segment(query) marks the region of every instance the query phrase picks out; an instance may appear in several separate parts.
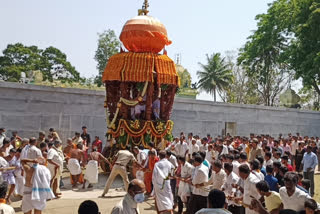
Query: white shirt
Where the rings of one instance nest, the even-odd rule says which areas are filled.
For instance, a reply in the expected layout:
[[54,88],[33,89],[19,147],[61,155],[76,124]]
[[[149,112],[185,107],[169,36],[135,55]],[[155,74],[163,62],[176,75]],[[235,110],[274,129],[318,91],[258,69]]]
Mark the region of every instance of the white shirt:
[[273,161],[274,160],[270,159],[268,161],[264,162],[266,164],[264,165],[265,167],[269,165],[273,165]]
[[147,154],[144,152],[140,150],[139,151],[139,152],[137,156],[137,161],[139,164],[143,164],[141,163],[147,159]]
[[7,214],[15,214],[15,212],[13,208],[9,205],[2,203],[0,205],[0,213]]
[[[258,200],[259,200],[261,196],[259,194],[256,187],[256,183],[257,183],[260,181],[256,176],[251,173],[250,173],[246,180],[244,180],[244,189],[243,200],[244,204],[248,205],[252,205],[251,204],[252,199],[251,196]],[[257,213],[253,211],[249,213]],[[246,212],[247,214],[247,210],[246,208]]]
[[[208,182],[208,180],[209,168],[203,164],[202,164],[197,167],[195,167],[195,169],[193,173],[192,183],[193,185],[198,184],[200,184]],[[195,186],[192,190],[192,193],[196,195],[199,195],[207,197],[209,193],[200,187],[201,188],[196,188]]]
[[262,180],[264,180],[264,176],[262,172],[258,172],[253,170],[252,173],[253,174],[261,181]]
[[306,200],[307,199],[311,197],[308,194],[297,188],[295,188],[295,191],[293,195],[289,197],[287,193],[286,187],[281,187],[279,191],[283,205],[283,209],[289,209],[294,210],[298,212],[304,210],[304,204]]
[[196,144],[193,145],[193,144],[190,145],[189,154],[191,155],[195,152],[199,152],[199,146]]
[[204,152],[208,151],[208,144],[202,145],[204,144],[202,144],[199,149],[201,151],[199,152]]
[[221,190],[226,180],[227,175],[226,174],[224,170],[222,169],[217,173],[213,171],[213,172],[210,179],[209,180],[207,184],[209,185],[211,184],[213,185],[209,188],[211,189],[216,189]]
[[[62,170],[63,164],[63,160],[59,154],[56,150],[57,149],[52,148],[50,149],[49,150],[47,155],[47,159],[50,160],[51,160],[55,163],[59,165],[61,170]],[[48,164],[52,165],[49,163],[48,163]]]
[[189,162],[185,162],[185,163],[181,168],[181,177],[183,178],[187,178],[192,176],[192,172],[194,168],[194,166],[192,166]]
[[298,148],[298,144],[300,144],[296,141],[292,141],[291,144],[291,153],[292,155],[296,155],[296,151]]
[[168,159],[168,160],[174,167],[175,168],[179,167],[178,166],[177,158],[173,155],[171,155]]
[[182,142],[181,144],[179,141],[179,143],[175,145],[175,147],[176,155],[179,156],[185,157],[186,153],[188,149],[188,146],[186,142]]
[[[2,157],[0,157],[0,168],[5,168],[9,167],[9,163]],[[3,181],[2,172],[0,172],[0,181],[2,182]]]
[[0,147],[4,146],[3,145],[3,140],[4,140],[6,136],[3,132],[0,136]]
[[9,154],[11,149],[14,148],[10,143],[9,147],[6,148],[5,155],[8,156]]
[[[234,188],[233,189],[232,184],[237,184],[239,180],[239,178],[237,174],[233,172],[231,172],[227,177],[225,182],[223,186],[222,187],[224,190],[225,195],[228,196],[228,195],[233,196],[233,195],[236,191],[236,188]],[[240,205],[235,203],[233,200],[228,200],[227,198],[228,205],[235,205],[240,206]]]
[[22,159],[26,159],[27,158],[27,154],[28,150],[30,147],[30,145],[28,144],[23,148],[22,149],[20,156],[21,161]]
[[207,151],[206,154],[205,158],[209,163],[213,162],[212,154],[213,150],[209,151]]
[[36,159],[40,157],[42,157],[42,153],[40,149],[38,149],[35,145],[31,145],[28,147],[26,153],[27,151],[26,158],[29,159]]
[[230,153],[228,151],[228,147],[225,145],[223,145],[223,147],[222,151],[220,155],[226,154]]
[[77,137],[72,141],[74,144],[78,144],[81,143],[82,145],[83,141],[82,137],[77,138]]
[[239,170],[238,169],[241,164],[237,161],[235,159],[232,163],[233,167],[233,172],[237,175],[239,175]]
[[202,146],[201,140],[197,140],[196,143],[199,147],[200,149],[201,144]]
[[320,148],[320,141],[315,141],[318,148],[319,150]]

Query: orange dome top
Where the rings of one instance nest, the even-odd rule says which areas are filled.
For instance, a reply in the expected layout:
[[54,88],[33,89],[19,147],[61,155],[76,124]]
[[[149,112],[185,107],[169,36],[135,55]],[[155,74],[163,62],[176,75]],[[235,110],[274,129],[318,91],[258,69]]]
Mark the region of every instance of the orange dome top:
[[120,39],[127,50],[131,52],[146,52],[159,53],[166,45],[170,45],[171,43],[167,36],[167,31],[165,27],[159,20],[147,15],[143,15],[141,16],[137,16],[127,21],[122,30],[120,37]]

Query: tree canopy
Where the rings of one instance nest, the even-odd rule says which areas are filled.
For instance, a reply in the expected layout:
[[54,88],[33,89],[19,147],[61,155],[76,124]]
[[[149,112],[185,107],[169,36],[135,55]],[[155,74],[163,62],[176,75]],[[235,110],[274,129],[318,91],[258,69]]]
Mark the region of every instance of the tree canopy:
[[273,105],[275,97],[283,90],[285,81],[293,74],[296,79],[302,78],[304,87],[309,88],[314,88],[320,95],[319,83],[320,85],[320,0],[277,0],[270,4],[266,14],[257,15],[258,25],[257,30],[249,37],[247,42],[240,52],[238,63],[245,67],[248,75],[256,77],[259,85],[259,91],[264,98],[265,105]]
[[97,50],[96,50],[94,59],[96,60],[97,64],[97,68],[99,73],[96,77],[95,79],[95,83],[99,85],[102,85],[102,75],[109,59],[111,56],[119,52],[120,44],[120,42],[116,35],[114,31],[109,29],[100,34],[98,34],[99,38],[98,39],[98,45]]
[[42,72],[44,80],[48,80],[52,82],[55,79],[63,80],[72,82],[73,81],[80,81],[80,75],[67,59],[66,55],[58,49],[54,47],[49,47],[44,50],[40,49],[36,46],[26,46],[20,43],[15,44],[9,44],[5,50],[3,50],[3,56],[0,56],[0,72],[1,78],[7,81],[11,81],[16,82],[20,80],[21,76],[21,72],[28,72],[38,70]]

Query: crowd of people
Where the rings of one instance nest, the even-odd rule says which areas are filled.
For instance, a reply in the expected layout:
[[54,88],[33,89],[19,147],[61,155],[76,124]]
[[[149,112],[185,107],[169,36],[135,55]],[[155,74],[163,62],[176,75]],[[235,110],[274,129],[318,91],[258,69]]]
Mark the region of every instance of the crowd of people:
[[[0,207],[5,206],[9,213],[14,213],[10,206],[10,198],[14,195],[22,198],[22,212],[30,214],[34,209],[37,214],[45,208],[47,200],[62,197],[60,189],[65,187],[61,178],[65,161],[70,174],[70,180],[73,188],[81,184],[83,188],[92,188],[94,184],[98,182],[99,164],[106,161],[111,171],[101,197],[106,197],[110,188],[117,175],[122,177],[127,194],[112,210],[111,214],[139,213],[138,203],[142,203],[147,198],[155,200],[155,212],[160,213],[185,213],[189,214],[222,213],[248,214],[259,213],[314,213],[318,211],[318,203],[312,199],[315,193],[314,176],[320,153],[320,141],[318,137],[303,137],[299,134],[284,136],[280,134],[277,138],[267,135],[258,135],[252,134],[248,137],[232,136],[228,135],[213,138],[209,135],[201,138],[190,133],[186,136],[182,133],[171,142],[164,141],[156,146],[151,141],[147,148],[135,146],[131,148],[122,148],[116,153],[111,161],[102,155],[102,142],[97,135],[92,142],[86,126],[82,126],[82,133],[77,132],[73,138],[68,138],[64,147],[57,131],[52,128],[46,133],[40,131],[37,139],[33,137],[29,139],[19,137],[17,132],[13,132],[11,138],[6,137],[4,128],[0,128]],[[131,166],[133,180],[129,181],[128,170]],[[84,206],[95,203],[86,201]]]
[[[61,193],[60,188],[64,188],[64,184],[61,178],[65,162],[70,174],[70,180],[73,188],[82,183],[82,188],[86,188],[86,182],[89,183],[87,188],[92,188],[94,184],[98,182],[99,164],[101,161],[110,162],[101,154],[102,146],[102,142],[97,135],[92,143],[90,136],[87,132],[87,127],[83,126],[82,133],[76,132],[74,138],[68,138],[65,147],[62,146],[62,142],[57,131],[53,128],[49,128],[47,135],[44,131],[39,132],[38,138],[33,137],[29,138],[23,138],[19,136],[17,132],[12,132],[11,138],[7,137],[5,128],[0,128],[0,194],[5,191],[4,197],[0,200],[0,204],[10,204],[13,195],[22,199],[21,209],[24,213],[31,214],[33,210],[38,214],[44,210],[48,200],[61,198]],[[6,186],[7,189],[1,191],[1,186]],[[83,167],[86,167],[85,173],[83,174]],[[11,212],[4,213],[14,213],[12,208]]]
[[209,135],[203,138],[194,135],[190,132],[186,138],[182,132],[180,137],[175,138],[173,142],[168,142],[160,148],[151,143],[148,149],[136,147],[132,147],[132,153],[128,149],[123,149],[118,152],[112,164],[113,168],[102,196],[106,195],[114,177],[120,174],[124,181],[125,187],[128,193],[112,212],[113,214],[124,213],[137,213],[131,208],[134,203],[134,207],[145,198],[139,193],[133,194],[128,187],[129,182],[126,169],[132,160],[136,168],[135,177],[143,183],[146,197],[154,197],[157,213],[185,213],[189,214],[220,213],[250,214],[257,213],[314,213],[318,211],[318,203],[312,199],[314,195],[314,175],[318,161],[320,142],[319,138],[289,134],[285,137],[280,134],[277,138],[267,135],[260,135],[250,134],[250,137],[228,136],[213,138]]

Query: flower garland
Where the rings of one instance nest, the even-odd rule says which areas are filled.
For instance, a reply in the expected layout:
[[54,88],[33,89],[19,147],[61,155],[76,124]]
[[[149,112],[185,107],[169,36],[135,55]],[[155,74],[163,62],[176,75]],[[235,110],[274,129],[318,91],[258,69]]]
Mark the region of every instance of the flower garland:
[[[148,147],[148,143],[152,141],[152,140],[156,141],[158,139],[163,137],[167,138],[171,135],[173,126],[173,122],[169,120],[165,123],[159,123],[158,121],[157,125],[162,124],[163,128],[161,128],[162,132],[157,131],[152,121],[145,121],[142,127],[139,131],[136,131],[132,130],[130,123],[133,121],[127,121],[123,119],[120,119],[118,126],[115,130],[109,129],[108,135],[109,134],[114,138],[118,138],[118,141],[121,147],[125,148],[131,141],[133,145],[138,145],[142,144],[145,148]],[[132,139],[133,138],[139,138],[138,143]]]

